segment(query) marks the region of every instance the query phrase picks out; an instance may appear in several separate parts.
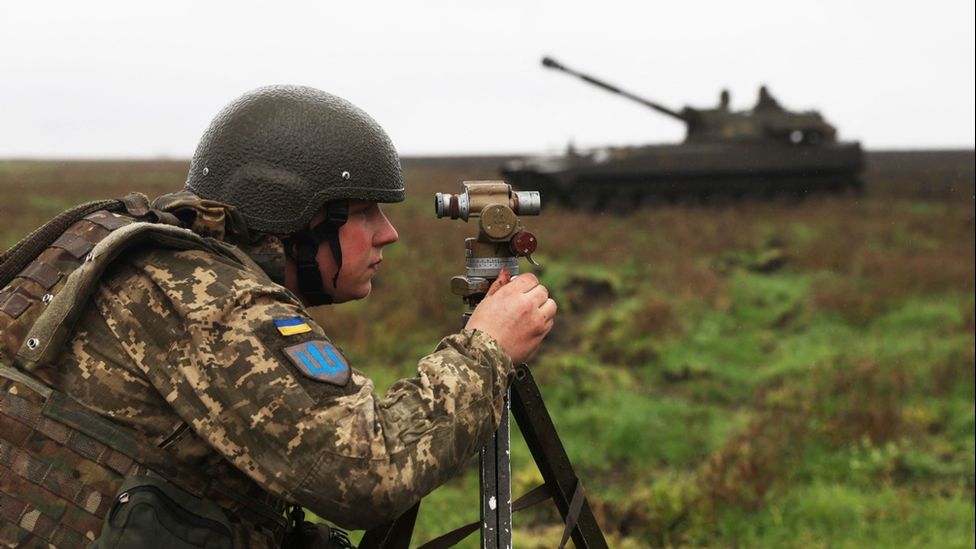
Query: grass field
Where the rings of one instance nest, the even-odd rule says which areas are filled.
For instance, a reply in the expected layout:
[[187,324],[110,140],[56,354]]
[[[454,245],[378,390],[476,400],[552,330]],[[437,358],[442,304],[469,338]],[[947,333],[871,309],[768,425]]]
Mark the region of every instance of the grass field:
[[[867,192],[861,196],[828,196],[788,202],[749,202],[707,206],[680,204],[643,209],[627,216],[548,210],[524,222],[540,238],[538,273],[561,306],[556,328],[532,362],[546,401],[612,547],[974,547],[974,512],[974,198],[973,151],[961,153],[877,153],[869,156]],[[313,312],[356,365],[373,376],[380,389],[411,373],[416,359],[458,325],[462,304],[449,291],[448,280],[463,271],[463,238],[476,230],[459,222],[433,219],[430,199],[435,191],[458,191],[461,179],[496,178],[497,159],[405,159],[408,202],[386,209],[400,232],[369,300]],[[152,196],[181,187],[187,165],[183,162],[0,162],[0,245],[8,246],[43,221],[76,202],[140,190]],[[478,517],[476,462],[467,474],[438,490],[423,502],[415,539],[421,542]],[[515,544],[520,548],[555,547],[562,529],[554,508],[539,508],[516,516]],[[512,455],[516,495],[533,487],[541,478],[517,433]]]

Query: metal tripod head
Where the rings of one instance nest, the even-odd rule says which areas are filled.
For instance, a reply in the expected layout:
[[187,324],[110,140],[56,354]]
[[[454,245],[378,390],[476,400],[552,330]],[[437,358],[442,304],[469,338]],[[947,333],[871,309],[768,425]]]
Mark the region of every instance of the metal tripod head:
[[510,185],[502,181],[467,181],[462,183],[463,192],[459,194],[445,193],[435,193],[435,212],[438,218],[463,219],[478,218],[479,232],[477,237],[470,237],[465,240],[465,251],[466,265],[465,274],[453,277],[451,281],[452,292],[462,297],[471,310],[479,303],[502,269],[506,269],[514,276],[519,274],[519,257],[527,257],[532,264],[539,265],[530,257],[537,247],[537,238],[525,229],[519,216],[538,215],[541,210],[541,199],[538,191],[514,191]]

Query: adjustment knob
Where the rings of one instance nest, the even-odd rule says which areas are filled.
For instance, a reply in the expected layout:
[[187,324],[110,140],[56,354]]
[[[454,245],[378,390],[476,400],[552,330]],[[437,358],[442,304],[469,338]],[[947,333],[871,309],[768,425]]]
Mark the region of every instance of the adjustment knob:
[[510,241],[510,248],[513,254],[519,256],[528,257],[536,251],[538,243],[536,238],[532,233],[523,230],[515,234]]

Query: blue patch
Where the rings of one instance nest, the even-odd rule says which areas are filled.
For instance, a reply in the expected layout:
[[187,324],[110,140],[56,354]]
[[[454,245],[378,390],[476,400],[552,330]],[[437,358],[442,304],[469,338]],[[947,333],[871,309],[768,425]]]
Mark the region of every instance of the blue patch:
[[331,342],[323,340],[314,340],[284,348],[284,352],[291,362],[306,376],[316,380],[340,386],[346,385],[350,377],[350,368],[348,362],[342,354]]

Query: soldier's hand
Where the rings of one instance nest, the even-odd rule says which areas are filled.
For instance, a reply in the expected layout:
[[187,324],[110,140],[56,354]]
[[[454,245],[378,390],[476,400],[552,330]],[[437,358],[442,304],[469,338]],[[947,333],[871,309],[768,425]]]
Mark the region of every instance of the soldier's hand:
[[538,280],[536,276],[530,273],[520,275],[513,279],[508,271],[503,269],[496,280],[489,289],[486,296],[476,308],[467,324],[467,328],[481,330],[496,339],[516,364],[523,362],[533,353],[553,326],[557,305],[549,296],[549,292]]

